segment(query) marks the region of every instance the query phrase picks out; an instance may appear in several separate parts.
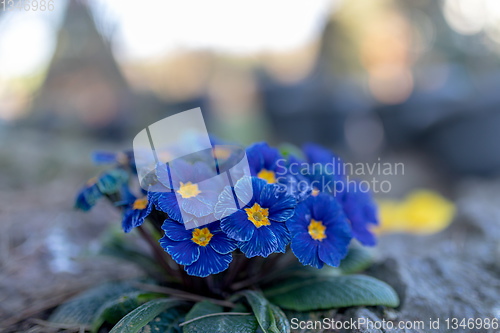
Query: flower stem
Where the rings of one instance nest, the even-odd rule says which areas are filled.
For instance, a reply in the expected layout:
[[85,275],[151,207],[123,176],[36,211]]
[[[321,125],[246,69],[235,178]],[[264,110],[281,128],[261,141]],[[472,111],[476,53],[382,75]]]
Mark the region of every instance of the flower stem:
[[153,252],[155,258],[163,269],[170,275],[179,278],[178,272],[173,269],[166,260],[164,252],[159,246],[158,243],[143,224],[137,228],[139,232],[142,237],[150,246]]

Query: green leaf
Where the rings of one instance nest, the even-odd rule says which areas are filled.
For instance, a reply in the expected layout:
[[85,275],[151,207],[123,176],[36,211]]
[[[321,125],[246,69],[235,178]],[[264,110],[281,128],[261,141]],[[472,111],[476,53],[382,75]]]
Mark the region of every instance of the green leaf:
[[164,299],[157,299],[144,304],[134,310],[120,320],[109,333],[135,333],[139,331],[166,310],[184,304],[180,301],[166,298]]
[[245,297],[253,311],[261,329],[266,333],[286,333],[290,332],[290,326],[288,320],[282,311],[277,307],[273,305],[260,293],[250,290],[246,290],[237,294]]
[[387,284],[372,277],[361,275],[347,275],[345,276],[319,277],[301,280],[296,279],[287,281],[279,286],[267,290],[263,293],[271,302],[285,309],[300,311],[307,311],[355,306],[369,306],[382,305],[396,308],[399,304],[399,299],[395,291]]
[[213,333],[251,333],[255,332],[258,326],[256,318],[252,314],[246,315],[237,314],[234,312],[223,312],[223,308],[208,301],[203,301],[196,304],[189,312],[186,316],[186,323],[183,327],[183,333],[204,333],[208,332]]
[[165,297],[165,295],[156,293],[140,292],[133,292],[121,296],[117,299],[111,300],[102,305],[97,315],[93,325],[92,332],[98,332],[99,328],[106,322],[113,325],[115,324],[130,312],[146,302],[158,298]]
[[107,283],[88,290],[71,299],[57,308],[49,319],[49,321],[62,324],[77,325],[83,325],[90,326],[94,322],[98,315],[100,309],[103,304],[109,301],[115,300],[127,293],[138,291],[138,289],[125,282],[115,282],[113,283]]
[[373,262],[373,255],[371,251],[365,248],[361,247],[354,247],[349,249],[347,256],[340,262],[339,268],[343,274],[351,274],[360,272],[370,267]]
[[290,326],[290,322],[289,322],[287,317],[283,311],[278,307],[272,304],[269,304],[271,315],[272,313],[272,320],[270,328],[273,331],[287,333],[289,333],[291,329]]
[[151,321],[138,332],[141,333],[151,333],[155,332],[162,333],[181,333],[182,329],[178,325],[183,322],[187,311],[184,307],[174,307],[168,309]]

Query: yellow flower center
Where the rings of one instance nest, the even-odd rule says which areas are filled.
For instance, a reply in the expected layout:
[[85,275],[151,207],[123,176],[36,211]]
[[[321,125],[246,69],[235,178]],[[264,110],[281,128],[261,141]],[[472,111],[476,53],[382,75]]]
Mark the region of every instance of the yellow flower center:
[[316,188],[315,187],[312,191],[312,194],[311,195],[315,197],[321,192]]
[[270,225],[270,223],[268,217],[268,209],[266,208],[261,208],[260,204],[255,203],[252,208],[245,208],[245,210],[248,216],[248,220],[252,222],[258,229],[262,226],[266,226]]
[[93,177],[89,179],[86,184],[88,187],[92,186],[97,183],[97,177]]
[[147,197],[142,197],[144,198],[137,199],[133,204],[133,209],[138,210],[142,210],[146,208],[148,203]]
[[223,147],[217,146],[214,149],[215,157],[218,159],[227,160],[231,155],[232,151],[229,149]]
[[204,247],[209,244],[210,241],[213,236],[210,232],[208,228],[205,228],[201,229],[197,228],[193,231],[193,236],[191,240],[195,243],[199,245]]
[[327,237],[325,233],[326,228],[327,227],[323,225],[321,221],[317,221],[313,219],[311,219],[310,226],[309,224],[308,231],[310,235],[314,240],[318,240],[321,241]]
[[183,197],[181,198],[188,198],[195,197],[202,192],[198,189],[198,184],[193,184],[190,182],[185,183],[180,182],[180,189],[176,191]]
[[258,178],[265,180],[270,184],[276,183],[276,179],[275,174],[274,172],[266,169],[262,169],[257,175]]

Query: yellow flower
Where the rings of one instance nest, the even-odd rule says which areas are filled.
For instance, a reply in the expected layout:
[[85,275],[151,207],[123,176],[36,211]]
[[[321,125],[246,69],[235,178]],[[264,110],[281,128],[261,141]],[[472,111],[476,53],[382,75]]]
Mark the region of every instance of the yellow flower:
[[404,201],[386,200],[379,200],[379,212],[381,225],[375,230],[379,233],[400,232],[429,234],[438,232],[446,228],[451,222],[455,213],[455,208],[454,204],[433,191],[427,190],[419,190],[412,192]]

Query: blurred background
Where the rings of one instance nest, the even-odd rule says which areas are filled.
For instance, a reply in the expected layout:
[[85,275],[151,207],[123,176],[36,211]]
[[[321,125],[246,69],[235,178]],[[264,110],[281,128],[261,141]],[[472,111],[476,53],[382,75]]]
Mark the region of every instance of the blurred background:
[[225,0],[218,0],[210,3],[159,1],[140,6],[134,1],[103,0],[73,1],[57,0],[51,11],[17,9],[0,12],[0,117],[2,133],[14,128],[28,128],[62,138],[80,136],[129,144],[135,133],[150,123],[177,112],[201,106],[209,124],[209,130],[220,137],[247,144],[256,140],[285,141],[297,144],[313,140],[359,158],[370,158],[388,150],[412,148],[435,157],[456,173],[494,174],[500,165],[500,154],[494,153],[500,119],[499,106],[500,2],[492,0],[395,1],[334,0],[253,2],[238,4]]
[[[11,11],[0,9],[0,229],[0,302],[15,295],[17,304],[0,305],[0,316],[19,318],[18,310],[53,292],[55,284],[66,293],[91,283],[90,273],[96,280],[135,274],[132,268],[110,272],[98,260],[72,260],[99,251],[99,235],[111,221],[121,218],[112,208],[100,205],[95,213],[85,215],[72,211],[72,201],[78,188],[101,169],[90,164],[91,151],[129,149],[134,136],[147,125],[181,111],[201,106],[210,131],[218,137],[246,144],[267,139],[271,144],[317,142],[333,149],[348,162],[404,162],[406,174],[391,178],[390,197],[399,198],[415,187],[427,187],[453,198],[464,180],[498,175],[500,160],[500,0],[373,0],[243,1],[218,0],[208,1],[54,0],[53,11],[16,7]],[[12,276],[23,288],[12,287]]]

